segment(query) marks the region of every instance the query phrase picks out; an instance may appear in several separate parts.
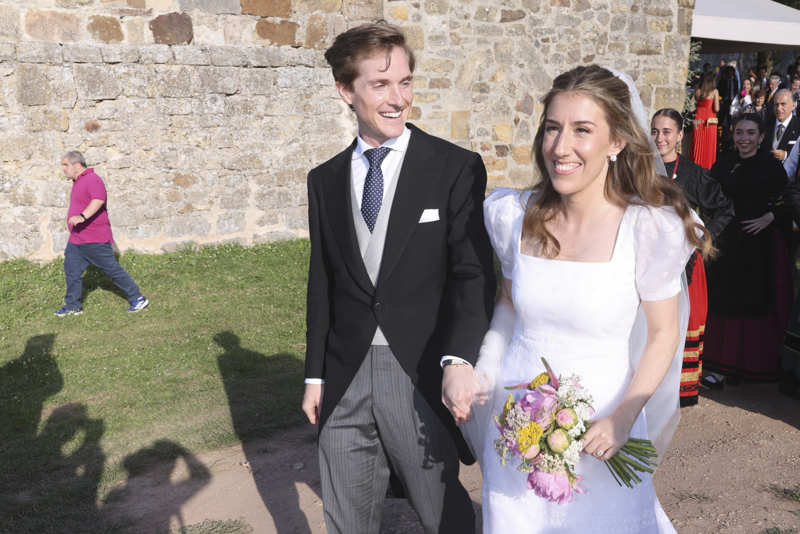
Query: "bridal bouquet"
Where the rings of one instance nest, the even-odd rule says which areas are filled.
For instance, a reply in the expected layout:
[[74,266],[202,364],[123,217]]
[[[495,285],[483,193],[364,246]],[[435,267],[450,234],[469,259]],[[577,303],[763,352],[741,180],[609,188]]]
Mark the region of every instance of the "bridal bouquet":
[[[528,474],[527,485],[539,496],[560,504],[571,501],[574,493],[586,493],[579,485],[583,478],[573,472],[583,447],[582,437],[588,428],[590,419],[594,414],[591,395],[583,387],[576,375],[556,377],[547,362],[542,358],[546,371],[529,382],[505,388],[510,390],[525,389],[521,398],[515,401],[513,393],[508,396],[501,414],[494,417],[500,435],[493,443],[503,466],[510,457],[520,458],[519,470]],[[635,471],[652,473],[656,451],[649,440],[630,438],[618,453],[604,462],[618,484],[630,487],[641,481]]]

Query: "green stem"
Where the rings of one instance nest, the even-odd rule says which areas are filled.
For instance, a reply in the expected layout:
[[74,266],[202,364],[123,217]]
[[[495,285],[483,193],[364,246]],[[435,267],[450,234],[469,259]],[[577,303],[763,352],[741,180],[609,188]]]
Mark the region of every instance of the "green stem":
[[621,482],[618,478],[613,469],[608,461],[605,462],[605,464],[615,481],[617,482],[619,486],[623,486]]
[[624,455],[620,455],[620,460],[639,472],[648,472],[652,474],[653,470],[645,465],[629,457]]

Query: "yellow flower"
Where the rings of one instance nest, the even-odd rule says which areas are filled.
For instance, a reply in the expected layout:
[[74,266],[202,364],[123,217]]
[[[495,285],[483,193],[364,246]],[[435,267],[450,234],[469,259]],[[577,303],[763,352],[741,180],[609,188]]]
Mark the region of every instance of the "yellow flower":
[[541,385],[547,384],[549,381],[549,375],[545,372],[538,375],[530,384],[529,389],[533,389]]
[[532,445],[538,445],[543,433],[543,430],[539,424],[535,422],[531,422],[526,426],[519,430],[517,444],[521,453],[525,453]]
[[509,394],[505,403],[504,406],[502,415],[504,420],[509,411],[513,408],[515,403],[514,402],[513,394]]

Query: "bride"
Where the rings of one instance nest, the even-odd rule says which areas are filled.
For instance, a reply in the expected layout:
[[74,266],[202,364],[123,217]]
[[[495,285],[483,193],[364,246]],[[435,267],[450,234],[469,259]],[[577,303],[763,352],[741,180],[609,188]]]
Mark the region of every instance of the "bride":
[[[482,467],[484,533],[675,533],[658,501],[649,475],[632,489],[618,486],[604,465],[630,437],[651,438],[661,455],[677,423],[682,330],[685,335],[688,308],[681,276],[690,254],[696,247],[707,255],[711,250],[710,239],[675,184],[656,173],[655,152],[646,133],[647,121],[636,90],[610,71],[594,65],[576,68],[557,77],[544,100],[544,109],[533,149],[543,182],[532,191],[495,190],[484,202],[485,222],[503,271],[503,287],[475,369],[477,382],[488,384],[488,402],[474,404],[471,419],[461,427]],[[569,504],[556,504],[539,497],[527,487],[526,476],[510,464],[502,467],[493,444],[497,434],[492,417],[500,413],[507,393],[503,386],[529,381],[543,371],[540,357],[545,356],[557,374],[577,374],[594,398],[595,417],[584,437],[583,453],[575,469],[587,494],[576,494]]]

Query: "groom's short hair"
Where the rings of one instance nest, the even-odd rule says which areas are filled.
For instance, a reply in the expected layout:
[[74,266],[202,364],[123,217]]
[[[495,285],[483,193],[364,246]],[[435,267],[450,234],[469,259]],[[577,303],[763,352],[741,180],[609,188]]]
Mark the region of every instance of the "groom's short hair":
[[358,62],[362,59],[378,52],[385,52],[387,57],[387,69],[392,49],[396,46],[403,48],[407,55],[410,70],[414,72],[415,60],[413,52],[406,42],[405,36],[400,28],[390,24],[383,20],[373,23],[363,24],[348,30],[336,37],[333,44],[325,53],[325,57],[332,69],[334,79],[346,87],[351,87],[352,83],[358,75]]

